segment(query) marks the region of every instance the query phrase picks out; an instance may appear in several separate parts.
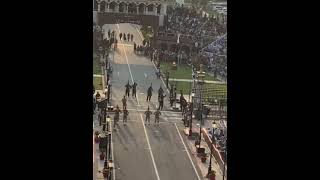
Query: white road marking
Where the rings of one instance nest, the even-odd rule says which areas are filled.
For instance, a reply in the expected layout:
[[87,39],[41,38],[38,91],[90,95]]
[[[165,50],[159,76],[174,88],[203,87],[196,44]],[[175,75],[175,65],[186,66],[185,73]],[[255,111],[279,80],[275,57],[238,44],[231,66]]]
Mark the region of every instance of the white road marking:
[[147,78],[147,74],[145,72],[144,74],[145,78]]
[[[191,157],[189,153],[190,152],[186,150],[186,152],[192,165],[195,172],[197,176],[198,180],[202,180],[201,179],[196,169]],[[185,149],[187,149],[187,148],[180,133],[176,124],[177,123],[174,123],[177,131],[182,142]]]
[[119,78],[119,71],[117,73]]
[[[157,178],[157,180],[161,180],[160,179],[157,168],[155,162],[153,154],[149,140],[146,130],[143,120],[143,118],[141,114],[140,115],[141,121],[143,126],[147,142],[149,150],[151,157],[152,161],[155,171]],[[133,76],[132,75],[130,66],[128,62],[128,60],[124,46],[125,45],[122,45],[123,49],[126,59],[129,70],[129,71],[131,78],[132,82],[134,82]],[[118,29],[119,34],[120,32],[119,24],[116,24]],[[138,94],[137,97],[137,102],[139,106]]]
[[[136,30],[137,30],[140,37],[143,42],[143,37],[141,32],[136,26]],[[166,86],[166,84],[164,82],[162,77],[160,75],[160,78],[164,86],[165,88]],[[157,70],[157,69],[153,61],[152,62],[153,66],[154,65],[155,70]],[[170,93],[169,89],[167,87],[167,92]]]
[[[111,155],[113,162],[114,163],[115,163],[113,149],[114,151],[113,143],[112,139],[113,135],[111,135],[111,147],[112,151],[111,149]],[[115,168],[113,168],[113,180],[116,180],[115,175]],[[110,129],[112,133],[112,126],[110,122],[109,126],[110,124]]]

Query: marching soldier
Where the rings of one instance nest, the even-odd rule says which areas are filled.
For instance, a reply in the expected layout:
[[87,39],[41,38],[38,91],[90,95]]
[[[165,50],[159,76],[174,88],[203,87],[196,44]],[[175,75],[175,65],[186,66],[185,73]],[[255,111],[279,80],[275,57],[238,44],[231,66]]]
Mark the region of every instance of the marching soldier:
[[125,96],[122,98],[123,110],[126,110],[127,108],[127,103],[126,96]]
[[119,35],[120,41],[122,38],[122,33],[120,33]]
[[160,87],[158,91],[158,98],[163,95],[164,89],[163,91],[161,84]]
[[163,108],[163,104],[164,98],[166,95],[161,94],[159,98],[158,97],[159,103],[159,109],[162,110]]
[[134,43],[134,52],[136,52],[137,46],[135,42]]
[[137,84],[135,81],[134,84],[130,87],[132,87],[132,97],[135,97],[136,99],[136,90]]
[[154,113],[155,117],[155,124],[158,123],[159,125],[159,121],[161,113],[159,109],[156,109],[158,110]]
[[128,82],[125,86],[126,89],[125,94],[126,95],[129,97],[129,96],[130,89],[131,87],[129,83],[129,79]]
[[98,91],[95,96],[97,101],[99,98],[100,100],[101,96],[99,92]]
[[131,41],[133,41],[133,34],[131,34]]
[[145,100],[150,102],[151,96],[152,98],[152,93],[153,89],[152,86],[152,82],[151,84],[147,91],[147,100]]
[[119,106],[117,105],[115,110],[114,121],[114,129],[117,124],[118,124],[119,118],[121,111],[119,108]]
[[130,40],[130,34],[128,32],[127,37],[128,43]]
[[129,113],[127,109],[126,109],[124,110],[123,111],[123,122],[125,126],[127,122],[127,118]]
[[147,111],[146,110],[144,114],[146,115],[146,119],[145,126],[147,123],[148,122],[150,126],[150,116],[152,113],[149,109],[149,105]]

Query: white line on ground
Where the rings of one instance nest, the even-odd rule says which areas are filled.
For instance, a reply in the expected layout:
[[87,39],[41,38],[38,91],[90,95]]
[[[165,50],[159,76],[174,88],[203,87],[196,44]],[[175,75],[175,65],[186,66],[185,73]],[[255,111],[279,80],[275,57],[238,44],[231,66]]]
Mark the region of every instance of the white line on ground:
[[[140,30],[136,27],[136,31],[137,30],[140,37],[143,42],[143,38],[141,34],[142,34]],[[164,82],[162,77],[160,77],[161,80],[164,86],[165,88],[166,86]],[[155,70],[157,70],[156,66],[155,65],[153,61],[152,63],[154,66]],[[167,87],[167,92],[170,93],[169,89]]]
[[118,45],[122,45],[132,47],[134,46],[130,44],[121,43],[118,43]]
[[[111,156],[114,163],[115,163],[114,156],[114,152],[113,154],[114,148],[112,139],[113,135],[111,135]],[[113,168],[113,180],[116,180],[115,175],[115,168]],[[110,129],[112,133],[112,126],[110,122],[109,126],[110,124]]]
[[[197,176],[198,180],[202,180],[201,179],[197,171],[190,155],[188,150],[186,150],[186,152],[192,165],[195,172]],[[177,131],[182,142],[185,149],[187,149],[187,148],[182,137],[176,124],[177,123],[174,123]]]
[[[143,118],[141,114],[140,115],[141,121],[143,126],[147,142],[148,146],[151,157],[152,161],[155,171],[157,178],[157,180],[161,180],[160,179],[157,168],[155,162],[153,154],[149,140],[146,130],[143,120]],[[125,54],[125,56],[129,70],[129,71],[131,78],[132,82],[134,82],[133,76],[132,75],[130,66],[128,62],[128,60],[124,46],[123,44],[123,50]],[[120,33],[120,29],[119,24],[116,24],[118,29],[119,34]],[[139,106],[138,94],[137,97],[137,102]]]
[[[181,112],[169,111],[160,111],[163,113],[170,113],[177,114],[181,114]],[[141,110],[137,109],[139,110],[135,109],[131,109],[129,108],[126,110],[131,111],[136,111],[140,112],[144,112],[147,110]],[[156,111],[156,109],[150,109],[150,111]]]

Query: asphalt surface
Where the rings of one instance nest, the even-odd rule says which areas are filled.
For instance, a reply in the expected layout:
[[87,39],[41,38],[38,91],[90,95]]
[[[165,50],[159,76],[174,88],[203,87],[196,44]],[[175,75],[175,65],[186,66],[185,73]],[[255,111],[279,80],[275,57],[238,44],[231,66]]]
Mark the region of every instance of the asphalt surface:
[[[161,80],[156,78],[154,65],[148,58],[137,55],[133,52],[133,42],[127,42],[119,41],[117,50],[112,61],[113,68],[112,87],[112,106],[118,105],[122,110],[122,105],[121,100],[125,93],[125,84],[129,81],[131,85],[134,80],[138,84],[137,89],[137,99],[130,96],[127,101],[127,107],[129,111],[128,123],[125,126],[122,122],[122,115],[121,113],[119,123],[116,127],[117,130],[113,132],[114,161],[115,161],[115,180],[199,180],[197,173],[200,172],[195,162],[193,155],[191,155],[192,163],[187,153],[191,150],[185,148],[183,141],[187,141],[183,133],[183,126],[181,113],[170,111],[168,99],[165,100],[159,126],[154,124],[154,115],[151,116],[151,124],[144,125],[145,117],[144,112],[149,105],[150,110],[154,112],[158,105],[157,92],[160,86],[165,87]],[[116,31],[118,36],[119,31],[123,33],[129,33],[134,35],[134,41],[138,44],[142,44],[142,40],[136,28],[136,25],[126,24],[113,25],[104,25],[105,33],[110,29]],[[146,92],[151,83],[154,90],[151,102],[146,102]],[[199,179],[203,179],[201,175]],[[112,120],[114,115],[111,115]],[[193,166],[192,161],[196,167]]]

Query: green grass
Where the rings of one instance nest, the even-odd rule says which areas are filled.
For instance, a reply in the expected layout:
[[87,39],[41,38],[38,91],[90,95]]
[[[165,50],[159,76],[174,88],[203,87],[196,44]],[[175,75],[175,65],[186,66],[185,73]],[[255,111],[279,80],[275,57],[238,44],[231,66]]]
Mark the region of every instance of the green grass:
[[[190,66],[184,64],[178,65],[177,66],[177,70],[172,70],[172,63],[170,63],[163,62],[160,66],[162,72],[165,73],[167,69],[169,72],[169,76],[170,78],[183,79],[192,79],[192,70]],[[204,79],[205,80],[211,80],[211,81],[215,80],[214,77],[211,76],[207,74]]]
[[93,74],[101,74],[101,70],[100,61],[98,57],[94,54],[93,55]]
[[102,90],[102,78],[100,77],[93,77],[93,83],[95,87],[96,90]]

